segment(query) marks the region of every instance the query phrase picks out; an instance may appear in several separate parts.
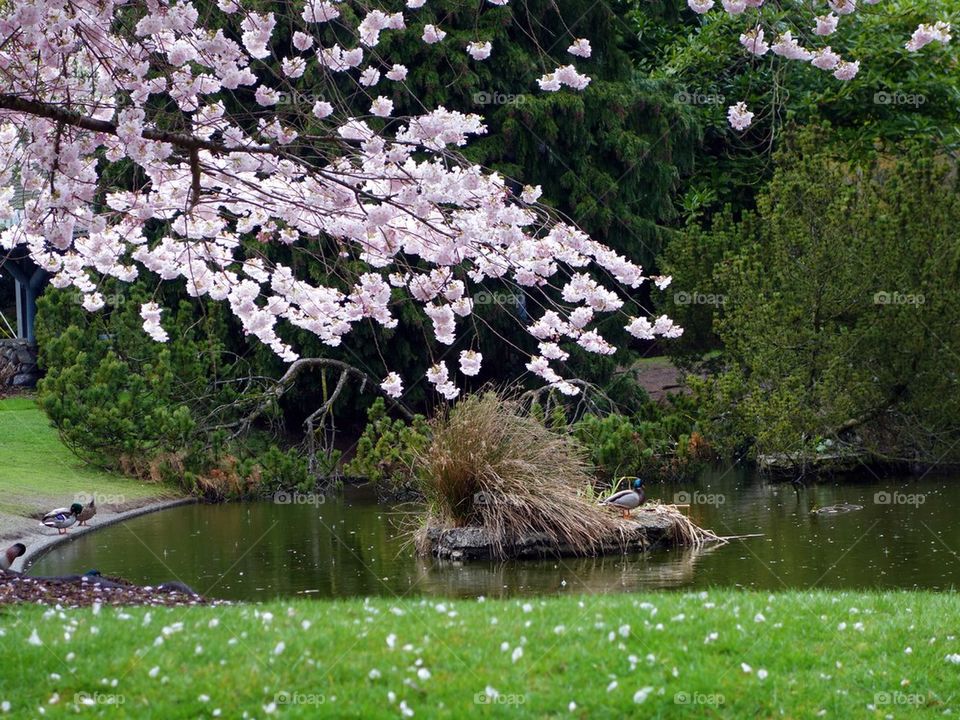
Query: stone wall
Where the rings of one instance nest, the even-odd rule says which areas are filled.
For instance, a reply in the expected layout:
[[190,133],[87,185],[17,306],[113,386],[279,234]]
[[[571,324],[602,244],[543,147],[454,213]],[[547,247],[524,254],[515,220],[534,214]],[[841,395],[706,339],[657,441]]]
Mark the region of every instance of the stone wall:
[[25,340],[17,339],[2,339],[0,343],[0,386],[34,387],[41,374],[37,366],[37,350],[36,345]]

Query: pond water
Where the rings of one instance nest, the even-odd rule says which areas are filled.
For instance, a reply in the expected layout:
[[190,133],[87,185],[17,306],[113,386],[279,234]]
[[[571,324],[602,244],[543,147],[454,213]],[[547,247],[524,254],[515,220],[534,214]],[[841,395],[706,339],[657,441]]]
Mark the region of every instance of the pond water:
[[[176,579],[213,598],[263,600],[279,596],[334,597],[385,595],[507,596],[558,593],[593,593],[723,586],[773,590],[788,588],[864,588],[945,589],[960,587],[960,476],[878,480],[873,475],[795,489],[792,485],[771,483],[738,468],[706,472],[695,485],[649,485],[647,497],[689,502],[693,520],[721,535],[763,534],[697,552],[679,549],[595,559],[453,563],[415,557],[408,535],[416,520],[413,506],[379,506],[370,488],[351,488],[318,504],[279,504],[269,503],[184,506],[136,518],[78,538],[51,551],[29,569],[31,576],[75,574],[94,569],[146,585]],[[814,509],[843,503],[861,505],[862,509],[838,515],[811,513]]]

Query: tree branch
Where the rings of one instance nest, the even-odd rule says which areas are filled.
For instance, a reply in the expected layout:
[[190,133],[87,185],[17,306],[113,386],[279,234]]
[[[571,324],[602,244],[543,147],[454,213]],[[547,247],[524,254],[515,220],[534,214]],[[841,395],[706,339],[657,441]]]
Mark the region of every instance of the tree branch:
[[[370,383],[372,387],[379,389],[379,382],[367,373],[344,362],[328,358],[300,358],[292,363],[284,374],[271,389],[266,392],[258,407],[242,420],[233,436],[235,438],[246,432],[255,420],[261,416],[272,403],[279,400],[292,385],[298,376],[306,370],[321,367],[330,367],[339,370],[341,374],[334,396],[323,406],[310,416],[311,419],[329,408],[333,401],[339,394],[348,377],[354,377],[365,384]],[[414,413],[402,403],[392,398],[387,397],[392,406],[409,420],[413,420]]]
[[[114,122],[96,119],[58,105],[31,100],[0,92],[0,110],[7,110],[49,119],[68,125],[94,132],[117,136],[119,127]],[[272,146],[258,146],[228,147],[224,144],[203,139],[189,134],[153,129],[145,129],[142,134],[143,139],[169,143],[182,149],[194,152],[202,149],[218,154],[228,154],[234,152],[245,152],[279,154],[281,150]]]

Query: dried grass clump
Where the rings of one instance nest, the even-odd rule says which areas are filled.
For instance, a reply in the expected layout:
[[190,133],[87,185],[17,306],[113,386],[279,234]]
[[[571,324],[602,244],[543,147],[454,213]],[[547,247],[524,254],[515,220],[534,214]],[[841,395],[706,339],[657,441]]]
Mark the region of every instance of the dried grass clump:
[[634,513],[639,513],[649,512],[668,517],[672,524],[670,535],[670,540],[674,545],[695,548],[699,548],[711,543],[725,543],[729,538],[718,536],[712,531],[698,526],[674,504],[663,504],[657,502],[646,505]]
[[575,439],[550,430],[535,419],[523,414],[516,403],[492,393],[465,397],[450,410],[431,421],[431,443],[416,457],[422,488],[431,508],[428,521],[455,527],[473,526],[485,528],[491,538],[493,556],[503,558],[510,546],[529,534],[543,533],[554,543],[567,545],[575,555],[592,555],[619,534],[620,522],[592,501],[590,469]]

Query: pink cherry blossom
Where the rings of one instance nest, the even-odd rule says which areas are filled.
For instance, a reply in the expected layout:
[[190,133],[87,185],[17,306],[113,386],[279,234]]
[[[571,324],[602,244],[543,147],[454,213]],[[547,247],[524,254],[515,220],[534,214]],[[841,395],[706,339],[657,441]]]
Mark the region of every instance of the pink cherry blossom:
[[525,185],[520,196],[522,201],[529,204],[537,202],[542,194],[542,188],[540,185],[534,186]]
[[303,20],[308,23],[316,23],[327,22],[335,19],[340,16],[340,12],[334,3],[326,0],[306,0],[302,14]]
[[312,108],[313,115],[320,119],[330,116],[333,112],[333,107],[331,103],[324,101],[317,101]]
[[402,396],[403,390],[403,385],[400,376],[395,372],[390,372],[384,379],[381,385],[381,387],[387,395],[393,398],[398,398]]
[[682,336],[683,329],[675,324],[672,319],[665,315],[661,315],[654,321],[653,332],[666,338],[676,338]]
[[578,72],[574,66],[570,65],[566,65],[558,68],[554,71],[543,76],[537,81],[542,90],[553,91],[559,90],[563,84],[577,90],[582,90],[591,82],[589,77]]
[[856,0],[827,0],[828,4],[834,12],[835,12],[839,15],[850,14],[856,10]]
[[141,305],[140,315],[144,322],[143,326],[145,331],[155,340],[159,342],[166,342],[169,338],[167,333],[162,327],[160,323],[162,310],[156,302],[149,302]]
[[815,17],[816,23],[814,33],[821,36],[827,36],[833,34],[837,28],[839,20],[838,16],[831,13],[828,14]]
[[848,81],[854,78],[859,71],[860,65],[859,61],[852,62],[840,61],[837,65],[833,72],[834,77],[843,81]]
[[747,9],[748,5],[746,0],[722,0],[722,5],[727,13],[734,16],[741,14]]
[[293,36],[293,44],[295,48],[301,51],[305,51],[312,47],[314,43],[313,37],[297,30]]
[[437,392],[449,400],[453,400],[459,395],[460,391],[450,380],[447,366],[443,363],[437,363],[427,371],[426,376],[429,382],[434,385]]
[[425,43],[432,44],[442,41],[446,35],[445,31],[441,30],[432,24],[425,25],[423,30],[422,39]]
[[[434,107],[395,117],[396,107],[423,107],[405,83],[409,71],[388,56],[394,32],[436,44],[447,34],[435,25],[410,24],[425,0],[410,0],[397,12],[324,0],[302,0],[279,34],[275,14],[232,0],[218,0],[198,10],[189,0],[156,0],[134,4],[97,0],[28,0],[6,4],[0,12],[0,60],[5,76],[0,93],[0,216],[9,219],[15,182],[30,194],[19,221],[0,230],[0,251],[23,247],[60,287],[75,288],[90,311],[101,307],[97,277],[130,283],[143,271],[182,285],[190,296],[223,302],[248,334],[288,361],[297,355],[284,339],[292,328],[311,333],[331,348],[341,345],[360,322],[395,328],[398,303],[407,303],[432,325],[431,344],[450,345],[473,327],[474,300],[487,282],[530,301],[528,329],[539,346],[526,368],[561,393],[577,393],[576,384],[560,376],[572,345],[603,355],[616,350],[596,329],[648,279],[641,266],[552,215],[541,203],[538,185],[515,192],[505,178],[469,162],[458,150],[487,131],[482,116]],[[826,48],[806,49],[794,37],[798,29],[778,19],[775,42],[762,0],[720,0],[744,49],[754,55],[809,61],[842,82],[856,77],[861,63]],[[796,7],[809,37],[832,35],[840,16],[857,12],[855,0],[827,0],[830,11]],[[574,67],[557,63],[536,81],[542,91],[585,90],[591,79]],[[682,331],[666,317],[623,319],[628,333],[640,339],[677,337]],[[298,257],[314,257],[337,281],[317,281],[318,274],[256,248],[273,243],[292,248]],[[948,23],[920,24],[905,46],[912,51],[952,40]],[[110,186],[103,175],[118,164],[133,166],[144,181],[131,188]],[[168,339],[157,302],[140,308],[145,331],[160,342]],[[442,397],[454,399],[459,391],[442,362],[427,374]],[[737,132],[749,128],[755,115],[741,102],[728,107],[728,121]],[[350,83],[358,96],[367,91],[371,117],[340,101]],[[477,62],[490,56],[490,41],[462,39]],[[570,56],[591,57],[590,40],[568,36]],[[383,392],[401,394],[403,382],[386,367]],[[461,371],[478,369],[480,348],[461,355]],[[713,9],[715,0],[688,0],[694,13]],[[394,83],[386,93],[371,92],[383,75]],[[235,91],[254,98],[240,116]],[[669,279],[653,277],[658,289]]]
[[764,41],[764,32],[762,28],[755,28],[745,33],[740,36],[740,43],[751,53],[758,56],[766,54],[770,48],[770,45]]
[[629,324],[624,328],[633,336],[642,340],[651,340],[655,338],[655,335],[652,323],[644,316],[639,318],[633,318]]
[[792,36],[791,31],[787,31],[778,36],[776,43],[771,46],[771,50],[776,54],[786,58],[806,61],[812,59],[812,53],[808,50],[802,47]]
[[471,350],[467,350],[460,353],[460,369],[463,374],[469,376],[474,376],[478,374],[480,370],[482,361],[482,354]]
[[742,131],[752,124],[754,113],[749,111],[744,102],[740,102],[728,108],[728,119],[729,123],[735,130]]
[[933,24],[923,24],[919,25],[912,35],[911,39],[905,45],[906,49],[912,52],[918,51],[927,45],[933,42],[939,42],[945,44],[949,43],[952,38],[950,32],[951,26],[945,22],[939,21]]
[[483,43],[477,42],[469,42],[466,47],[468,53],[474,60],[481,61],[490,57],[492,48],[492,44],[488,41]]
[[397,82],[403,81],[406,77],[408,73],[408,69],[402,64],[394,64],[386,74],[386,76],[389,80]]
[[392,114],[394,106],[393,102],[384,96],[380,95],[374,100],[371,106],[371,113],[379,117],[388,117]]
[[360,84],[367,87],[372,86],[378,83],[380,79],[380,71],[373,67],[367,67],[361,74],[359,80]]
[[567,52],[573,55],[585,58],[590,58],[592,51],[589,39],[578,38],[567,48]]
[[839,55],[832,51],[831,47],[826,47],[813,52],[813,58],[811,64],[823,70],[832,70],[837,66],[841,59]]

